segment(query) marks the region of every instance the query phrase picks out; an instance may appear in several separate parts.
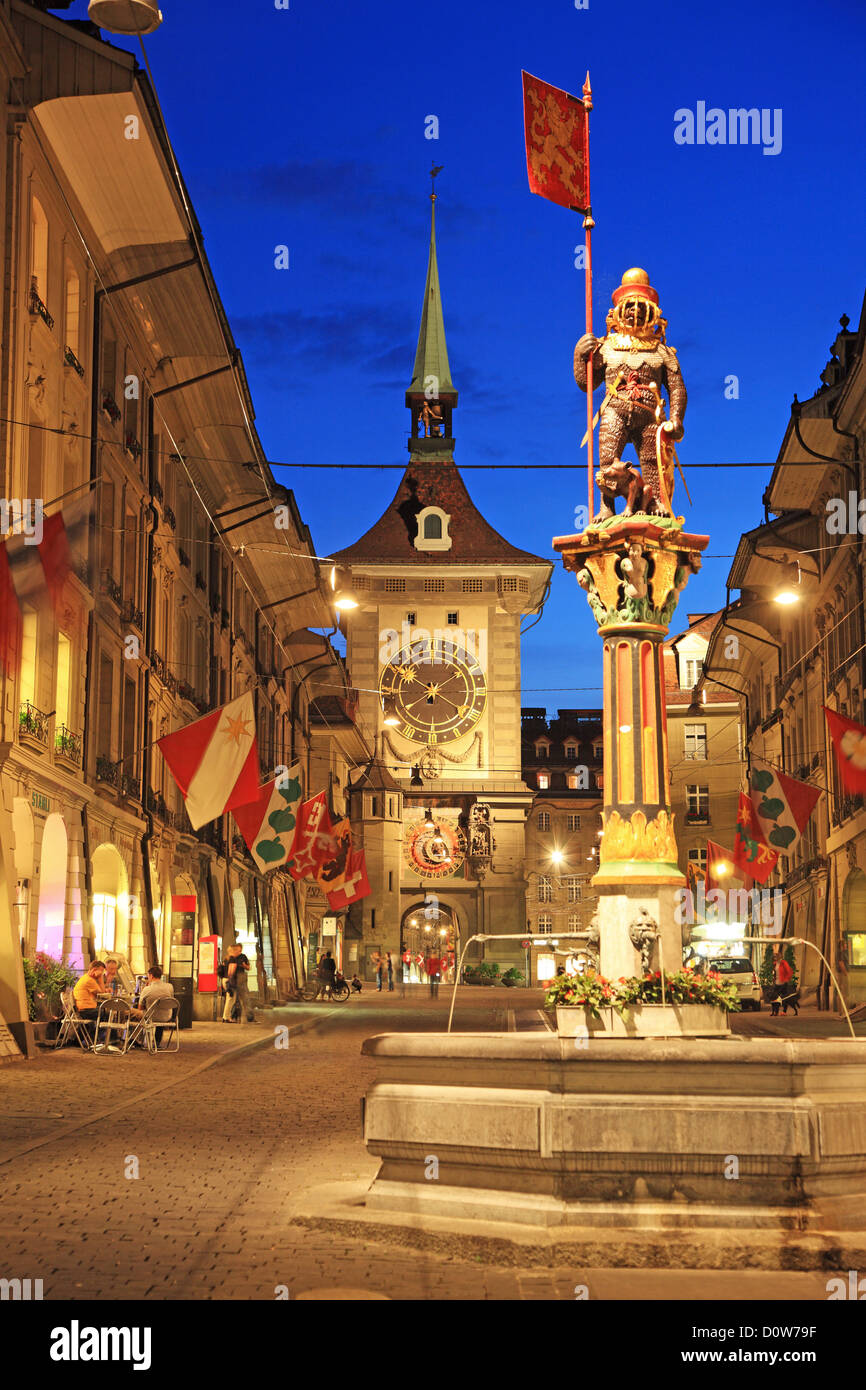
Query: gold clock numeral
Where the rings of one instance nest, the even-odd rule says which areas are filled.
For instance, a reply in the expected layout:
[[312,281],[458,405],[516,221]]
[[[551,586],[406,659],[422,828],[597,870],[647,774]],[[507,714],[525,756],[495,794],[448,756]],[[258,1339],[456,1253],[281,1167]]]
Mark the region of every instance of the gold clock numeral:
[[400,730],[401,735],[407,738],[413,738],[416,732],[413,726],[409,722],[404,722]]

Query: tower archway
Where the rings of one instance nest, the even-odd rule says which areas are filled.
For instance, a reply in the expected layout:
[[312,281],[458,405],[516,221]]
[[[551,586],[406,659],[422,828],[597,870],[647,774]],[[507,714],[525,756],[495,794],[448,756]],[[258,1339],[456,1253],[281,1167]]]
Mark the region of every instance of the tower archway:
[[454,982],[459,949],[460,928],[457,914],[451,906],[431,894],[428,898],[419,900],[406,909],[401,920],[400,958],[404,981],[413,984],[426,982],[425,961],[433,955],[443,963],[439,972],[442,982]]

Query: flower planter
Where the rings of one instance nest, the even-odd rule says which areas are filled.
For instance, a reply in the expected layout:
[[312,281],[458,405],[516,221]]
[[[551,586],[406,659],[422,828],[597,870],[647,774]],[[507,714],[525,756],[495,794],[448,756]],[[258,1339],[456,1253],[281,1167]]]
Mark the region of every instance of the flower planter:
[[594,1017],[590,1010],[582,1006],[556,1006],[557,1033],[562,1037],[584,1037],[588,1034],[609,1034],[611,1030],[608,1017],[614,1010],[605,1007],[599,1011],[599,1017]]
[[564,1037],[584,1036],[588,1033],[613,1037],[698,1037],[727,1036],[729,1032],[726,1010],[714,1005],[702,1004],[634,1004],[628,1007],[627,1019],[623,1019],[614,1008],[602,1009],[597,1020],[583,1007],[556,1007],[557,1033]]

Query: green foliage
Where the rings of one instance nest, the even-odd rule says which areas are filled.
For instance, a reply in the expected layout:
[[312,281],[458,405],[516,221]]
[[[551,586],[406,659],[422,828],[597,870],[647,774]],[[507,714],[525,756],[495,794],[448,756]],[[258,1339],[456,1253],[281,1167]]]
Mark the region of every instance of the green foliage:
[[789,943],[783,949],[783,957],[790,966],[792,971],[792,977],[788,987],[791,989],[797,989],[799,982],[797,964],[793,945]]
[[616,1006],[616,992],[609,980],[591,970],[587,970],[581,975],[562,975],[552,981],[545,994],[545,1007],[582,1007],[588,1009],[594,1018],[600,1018],[600,1008]]
[[476,966],[475,973],[484,978],[495,978],[499,976],[500,972],[499,963],[483,961]]
[[729,1011],[737,1011],[741,1008],[738,992],[735,985],[713,972],[703,975],[696,975],[693,970],[684,969],[664,976],[664,998],[661,975],[659,971],[643,976],[620,980],[617,986],[615,1007],[627,1006],[632,1003],[651,1004],[662,1003],[669,1004],[709,1004]]
[[741,1006],[736,986],[713,972],[701,977],[687,968],[665,976],[663,998],[661,974],[656,972],[640,977],[622,978],[615,984],[589,970],[578,976],[562,976],[553,981],[546,992],[545,1006],[588,1008],[594,1017],[599,1017],[599,1009],[613,1006],[625,1019],[635,1004],[706,1004],[721,1008],[728,1012],[739,1010]]
[[522,983],[524,978],[523,973],[516,967],[512,966],[503,973],[501,978],[503,983],[508,982],[514,985]]
[[42,1016],[52,1016],[60,1012],[59,997],[62,990],[74,984],[78,977],[77,972],[43,952],[37,951],[32,960],[23,958],[23,969],[28,1006],[29,1018],[34,1021]]
[[764,988],[768,988],[773,985],[774,981],[773,952],[773,947],[769,943],[765,948],[764,954],[759,976],[760,983]]

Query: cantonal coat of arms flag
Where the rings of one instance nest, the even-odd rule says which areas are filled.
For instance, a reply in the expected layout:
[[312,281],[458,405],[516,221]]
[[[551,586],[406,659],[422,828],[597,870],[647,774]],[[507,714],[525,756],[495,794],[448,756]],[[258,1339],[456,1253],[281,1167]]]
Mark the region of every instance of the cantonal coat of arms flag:
[[585,109],[580,99],[523,71],[523,84],[525,132],[528,178],[531,191],[560,205],[581,212],[586,211],[589,202],[588,183],[588,145]]

